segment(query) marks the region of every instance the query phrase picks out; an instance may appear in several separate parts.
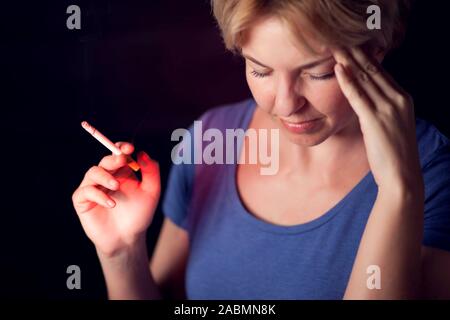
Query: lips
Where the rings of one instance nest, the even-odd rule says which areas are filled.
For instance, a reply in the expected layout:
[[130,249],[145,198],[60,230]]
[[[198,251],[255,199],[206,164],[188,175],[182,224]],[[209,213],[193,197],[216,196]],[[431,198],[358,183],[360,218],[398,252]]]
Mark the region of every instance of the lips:
[[314,118],[314,119],[305,120],[297,122],[293,122],[285,120],[280,119],[285,123],[291,125],[296,125],[305,123],[310,122],[316,120],[318,120],[318,118]]
[[315,129],[319,123],[321,119],[322,118],[315,118],[315,119],[300,121],[302,122],[291,122],[280,119],[285,128],[294,133],[306,133],[311,131]]

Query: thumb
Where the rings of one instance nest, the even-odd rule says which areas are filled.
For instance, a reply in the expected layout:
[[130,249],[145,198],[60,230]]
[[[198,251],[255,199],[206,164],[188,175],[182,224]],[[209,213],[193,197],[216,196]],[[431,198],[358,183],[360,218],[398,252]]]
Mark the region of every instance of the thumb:
[[152,195],[159,196],[161,186],[160,185],[160,175],[159,164],[155,161],[150,158],[146,153],[142,151],[137,156],[138,163],[141,169],[142,180],[140,184],[141,189],[152,194]]

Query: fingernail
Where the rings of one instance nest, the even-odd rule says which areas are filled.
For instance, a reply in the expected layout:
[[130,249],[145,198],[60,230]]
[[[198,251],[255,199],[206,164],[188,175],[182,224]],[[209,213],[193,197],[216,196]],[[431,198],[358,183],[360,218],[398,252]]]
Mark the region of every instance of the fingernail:
[[107,205],[110,207],[114,207],[115,205],[114,201],[110,200],[107,200]]
[[336,71],[339,73],[343,74],[344,72],[343,66],[342,65],[338,63],[337,65],[336,63]]
[[109,183],[111,187],[116,188],[118,187],[118,181],[114,180],[110,180]]
[[142,155],[143,160],[148,161],[150,161],[151,160],[149,156],[144,152],[141,152],[141,157]]

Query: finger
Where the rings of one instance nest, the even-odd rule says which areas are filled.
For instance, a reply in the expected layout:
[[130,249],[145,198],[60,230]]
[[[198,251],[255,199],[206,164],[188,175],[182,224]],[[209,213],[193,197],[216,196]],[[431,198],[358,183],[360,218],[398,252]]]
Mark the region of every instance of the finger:
[[108,208],[113,208],[116,204],[114,200],[105,193],[94,186],[88,185],[77,189],[73,196],[73,202],[75,207],[79,213],[83,213],[91,208],[96,204]]
[[120,155],[110,155],[106,156],[100,161],[99,166],[111,172],[112,173],[119,169],[127,164],[127,160],[126,157],[128,157],[124,154]]
[[132,154],[134,151],[134,145],[128,142],[119,142],[115,143],[115,145],[120,148],[121,152],[127,155]]
[[344,49],[337,49],[335,52],[335,57],[336,61],[344,66],[346,71],[349,71],[351,77],[352,77],[358,82],[360,87],[365,91],[369,99],[373,102],[374,106],[384,105],[388,102],[387,98],[377,85],[372,79],[370,75],[364,70],[354,58],[351,54]]
[[348,100],[357,115],[360,119],[365,117],[369,115],[375,109],[372,102],[361,88],[359,84],[353,77],[349,76],[345,68],[342,64],[339,63],[335,65],[335,74],[340,86],[343,93]]
[[122,167],[114,173],[114,176],[118,179],[126,180],[127,181],[131,179],[131,180],[135,180],[137,181],[136,175],[135,175],[133,170],[127,165]]
[[355,60],[366,73],[372,78],[374,82],[386,96],[390,99],[394,101],[398,98],[399,94],[404,95],[407,93],[396,82],[373,57],[366,55],[362,49],[358,47],[351,48],[351,50]]
[[119,186],[119,182],[111,173],[107,171],[103,168],[99,166],[93,166],[86,172],[85,177],[81,183],[80,187],[91,185],[99,185],[111,190],[117,190]]
[[157,162],[152,160],[145,152],[140,152],[138,155],[138,163],[141,168],[142,180],[139,186],[144,190],[150,193],[155,196],[159,196],[160,190],[160,175],[159,166]]

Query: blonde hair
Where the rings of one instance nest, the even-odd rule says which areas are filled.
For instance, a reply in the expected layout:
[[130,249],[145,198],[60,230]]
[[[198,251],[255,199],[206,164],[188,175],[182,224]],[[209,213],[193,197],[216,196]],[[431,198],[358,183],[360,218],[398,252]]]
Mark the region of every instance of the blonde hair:
[[[412,0],[211,0],[212,10],[218,24],[226,48],[236,54],[241,52],[242,45],[245,41],[245,32],[257,18],[268,16],[275,16],[285,23],[299,42],[305,44],[311,49],[304,36],[306,31],[312,32],[315,38],[327,45],[334,46],[350,46],[365,45],[371,48],[379,48],[387,52],[401,43],[405,34],[406,22]],[[379,6],[381,13],[381,29],[369,30],[366,23],[369,16],[366,9],[371,5]]]

